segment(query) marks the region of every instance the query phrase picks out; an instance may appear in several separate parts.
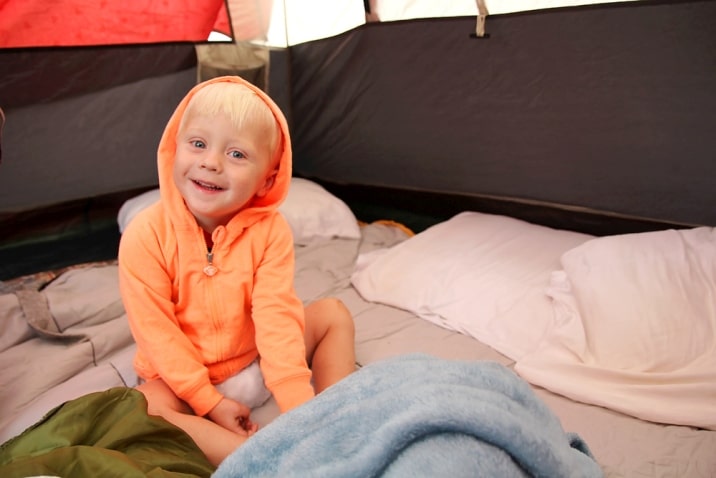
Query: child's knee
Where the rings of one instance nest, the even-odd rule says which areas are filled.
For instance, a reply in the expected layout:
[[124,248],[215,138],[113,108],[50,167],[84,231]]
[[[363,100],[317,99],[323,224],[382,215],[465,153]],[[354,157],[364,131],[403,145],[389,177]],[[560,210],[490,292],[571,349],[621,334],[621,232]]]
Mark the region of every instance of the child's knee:
[[331,297],[324,299],[327,302],[326,307],[331,311],[327,314],[330,319],[331,324],[341,327],[354,328],[353,320],[350,312],[343,302],[339,299]]
[[331,297],[320,300],[309,305],[307,309],[306,319],[309,326],[323,337],[328,331],[333,330],[354,333],[354,323],[350,312],[343,302],[336,298]]

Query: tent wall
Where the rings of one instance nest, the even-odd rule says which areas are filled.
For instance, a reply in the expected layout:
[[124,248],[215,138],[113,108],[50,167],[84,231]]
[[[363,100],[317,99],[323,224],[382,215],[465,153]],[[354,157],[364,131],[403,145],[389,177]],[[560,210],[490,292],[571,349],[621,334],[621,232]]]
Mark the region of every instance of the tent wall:
[[562,9],[487,17],[488,39],[469,38],[475,27],[475,17],[370,24],[337,37],[294,46],[290,49],[295,162],[296,174],[333,182],[531,201],[688,224],[716,224],[716,136],[713,129],[716,122],[716,1],[682,2],[642,2]]
[[0,49],[0,63],[2,70],[0,77],[0,104],[5,110],[31,105],[50,102],[103,90],[149,78],[189,69],[196,65],[196,57],[193,45],[181,44],[164,44],[160,45],[135,45],[68,48],[46,48]]
[[159,138],[170,115],[179,101],[196,81],[196,54],[192,44],[161,44],[144,46],[0,50],[0,105],[7,118],[2,133],[2,161],[0,165],[0,280],[20,275],[81,262],[115,257],[119,236],[116,221],[117,212],[123,201],[157,184],[156,151]]
[[0,105],[7,115],[2,138],[3,159],[0,168],[0,213],[18,212],[74,200],[127,190],[156,183],[156,148],[165,124],[179,101],[196,80],[194,45],[157,45],[149,46],[89,48],[46,50],[0,50],[0,59],[4,72],[0,81]]
[[[511,215],[544,224],[598,234],[617,233],[675,225],[716,225],[716,136],[713,132],[716,121],[716,1],[644,1],[528,12],[487,17],[488,39],[474,39],[475,17],[462,17],[367,24],[337,36],[271,51],[268,90],[285,112],[291,124],[295,174],[319,180],[349,203],[360,219],[393,218],[418,229],[458,211],[472,209]],[[115,220],[121,202],[142,190],[156,186],[155,148],[171,112],[197,79],[195,48],[188,43],[117,47],[0,50],[0,105],[6,113],[0,171],[0,277],[115,255],[118,236]],[[95,256],[86,253],[99,246]]]

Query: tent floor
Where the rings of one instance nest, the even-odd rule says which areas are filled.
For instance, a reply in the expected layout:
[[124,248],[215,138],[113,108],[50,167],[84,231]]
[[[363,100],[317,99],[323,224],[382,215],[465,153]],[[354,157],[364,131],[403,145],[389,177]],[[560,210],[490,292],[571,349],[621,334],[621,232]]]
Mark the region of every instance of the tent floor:
[[0,213],[0,281],[44,271],[51,271],[78,264],[89,262],[116,259],[120,236],[117,220],[117,214],[123,202],[148,188],[142,188],[118,193],[66,202],[30,210],[13,213]]
[[0,248],[0,280],[6,280],[42,271],[59,269],[69,266],[86,262],[116,259],[120,235],[116,223],[110,223],[84,232],[71,234],[60,237],[51,237],[46,240],[9,245]]

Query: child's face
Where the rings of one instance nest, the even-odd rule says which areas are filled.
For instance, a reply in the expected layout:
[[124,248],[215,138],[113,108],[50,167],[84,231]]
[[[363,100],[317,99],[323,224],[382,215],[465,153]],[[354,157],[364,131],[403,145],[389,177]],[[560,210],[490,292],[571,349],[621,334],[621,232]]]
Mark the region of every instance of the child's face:
[[272,155],[267,132],[251,121],[238,130],[224,113],[213,116],[194,115],[186,119],[183,129],[177,134],[177,147],[173,171],[174,180],[189,209],[203,228],[210,232],[217,226],[224,225],[256,196],[263,197],[273,184],[276,172],[272,167]]

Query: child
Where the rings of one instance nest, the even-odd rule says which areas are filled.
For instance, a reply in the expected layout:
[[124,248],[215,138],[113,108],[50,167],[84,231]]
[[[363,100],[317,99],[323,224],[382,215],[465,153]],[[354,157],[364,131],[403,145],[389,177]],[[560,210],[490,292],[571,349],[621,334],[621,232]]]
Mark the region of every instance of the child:
[[[120,288],[137,348],[134,366],[143,383],[137,387],[147,397],[149,414],[159,415],[188,433],[215,466],[258,429],[250,420],[250,408],[264,399],[242,395],[258,360],[260,390],[264,380],[282,412],[295,408],[354,370],[354,330],[351,315],[339,300],[325,299],[303,307],[293,288],[294,261],[292,236],[288,224],[277,210],[290,185],[292,160],[288,126],[279,108],[259,89],[237,77],[220,77],[199,84],[182,100],[166,127],[157,152],[161,201],[139,213],[123,232],[119,252]],[[233,388],[240,393],[229,396]]]

